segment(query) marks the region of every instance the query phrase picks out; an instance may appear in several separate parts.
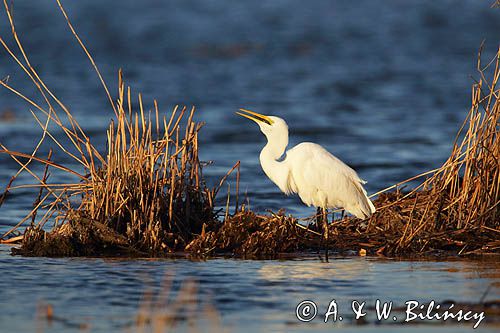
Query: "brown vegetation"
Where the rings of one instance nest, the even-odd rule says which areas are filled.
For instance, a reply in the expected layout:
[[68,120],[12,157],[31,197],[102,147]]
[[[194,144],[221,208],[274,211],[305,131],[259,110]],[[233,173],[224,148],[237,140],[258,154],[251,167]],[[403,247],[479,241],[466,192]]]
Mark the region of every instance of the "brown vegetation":
[[[2,242],[21,242],[19,253],[27,255],[88,255],[126,255],[159,256],[178,251],[186,251],[198,256],[228,254],[246,257],[275,257],[281,253],[295,253],[325,248],[321,235],[312,218],[304,222],[283,214],[257,215],[243,206],[232,215],[227,214],[221,223],[214,211],[214,199],[228,175],[222,178],[219,187],[211,189],[205,185],[198,155],[198,133],[202,125],[194,121],[194,108],[176,107],[168,117],[161,117],[156,101],[153,111],[144,111],[142,97],[138,96],[139,110],[133,110],[131,89],[126,88],[120,72],[117,101],[113,100],[91,56],[76,34],[64,10],[60,7],[70,28],[97,72],[115,115],[107,131],[107,151],[102,156],[66,107],[48,88],[31,65],[18,37],[8,4],[4,1],[18,55],[0,38],[0,43],[32,81],[46,105],[41,106],[2,80],[0,84],[22,98],[34,108],[33,116],[42,129],[42,137],[31,154],[12,151],[0,144],[0,153],[6,153],[21,166],[0,198],[0,206],[11,190],[24,187],[36,187],[40,189],[32,211],[16,226],[2,236]],[[348,216],[329,225],[329,248],[340,251],[357,251],[361,254],[400,255],[435,253],[473,254],[499,251],[500,215],[500,147],[499,138],[500,106],[498,89],[500,49],[495,58],[484,68],[478,60],[479,81],[473,87],[472,106],[463,126],[459,131],[451,155],[441,167],[380,191],[375,204],[377,211],[368,221],[361,221]],[[52,160],[51,152],[45,159],[38,156],[39,146],[49,138],[57,148],[79,164],[85,172],[78,172]],[[56,168],[78,179],[73,184],[52,184],[48,182],[48,173]],[[13,182],[21,172],[29,172],[39,184],[14,186]],[[409,181],[426,177],[412,192],[403,193],[400,188]],[[55,124],[64,134],[66,144],[49,132],[49,124]],[[33,161],[45,164],[44,174],[38,175],[29,168]],[[21,237],[13,234],[27,222],[31,223]],[[54,227],[49,232],[45,224],[54,219]],[[40,208],[45,209],[42,216],[36,215]]]
[[[329,226],[330,246],[333,250],[393,256],[425,254],[461,254],[498,253],[500,249],[500,141],[500,109],[498,81],[500,74],[500,49],[495,58],[483,68],[479,59],[477,68],[481,79],[473,86],[472,106],[459,132],[450,156],[440,168],[409,179],[379,192],[375,204],[377,211],[368,221],[362,221],[349,217],[332,222]],[[312,219],[306,222],[307,227],[298,224],[297,220],[282,215],[256,216],[250,212],[241,212],[226,220],[218,230],[199,236],[188,248],[198,254],[229,252],[249,257],[276,255],[281,252],[295,252],[306,249],[318,250],[326,246],[320,242],[320,234]],[[412,191],[405,193],[400,190],[407,182],[428,176]],[[487,73],[491,74],[490,78],[486,77]]]
[[371,218],[368,230],[382,228],[381,232],[393,237],[393,243],[387,249],[388,253],[393,254],[408,252],[416,253],[434,249],[452,250],[459,253],[499,252],[500,246],[500,117],[500,89],[497,85],[500,75],[500,48],[494,59],[484,67],[481,63],[481,55],[479,54],[477,68],[480,78],[472,87],[472,106],[462,126],[457,134],[457,138],[450,156],[444,164],[419,186],[405,196],[398,192],[378,197],[378,212]]
[[[153,111],[144,111],[141,95],[138,96],[139,110],[132,110],[132,94],[130,88],[126,88],[120,71],[118,94],[116,103],[111,97],[103,80],[102,82],[115,116],[107,131],[107,152],[102,155],[72,116],[68,109],[49,89],[32,66],[17,35],[12,15],[6,1],[3,1],[20,57],[0,38],[0,43],[32,81],[46,105],[42,106],[15,89],[5,79],[0,84],[19,96],[35,108],[33,116],[42,129],[43,134],[34,151],[30,154],[13,151],[0,144],[0,152],[7,154],[19,164],[20,168],[7,187],[1,198],[2,202],[10,191],[23,187],[39,187],[40,191],[33,210],[16,226],[3,235],[3,239],[9,236],[26,222],[31,222],[24,234],[22,253],[29,255],[97,255],[117,247],[151,255],[183,249],[195,234],[199,234],[204,224],[214,223],[216,218],[213,207],[214,198],[218,188],[210,189],[205,186],[198,156],[198,132],[203,125],[192,120],[196,109],[176,106],[168,117],[161,117],[156,100]],[[57,148],[81,165],[82,173],[64,166],[52,160],[50,155],[46,158],[36,157],[38,149],[46,139],[50,139]],[[47,180],[49,170],[58,169],[75,177],[77,182],[69,184],[50,184]],[[35,185],[12,186],[16,178],[23,171],[28,172],[39,182]],[[30,168],[32,160],[46,165],[43,176],[36,175]],[[55,137],[49,129],[52,123],[66,136],[65,141]],[[49,233],[44,232],[44,224],[55,216],[54,229]],[[81,43],[62,7],[60,8],[75,36]],[[37,219],[37,213],[41,207],[47,209],[42,217]],[[93,60],[85,47],[81,45],[94,65]]]

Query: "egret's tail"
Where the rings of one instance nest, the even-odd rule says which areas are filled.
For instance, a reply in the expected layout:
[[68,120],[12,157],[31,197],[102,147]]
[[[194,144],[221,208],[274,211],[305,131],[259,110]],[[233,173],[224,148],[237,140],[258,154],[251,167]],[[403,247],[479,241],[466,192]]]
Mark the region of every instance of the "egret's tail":
[[370,209],[370,214],[371,212],[370,216],[377,211],[376,210],[376,209],[373,203],[367,195],[366,194],[366,198],[368,202]]
[[346,210],[357,217],[357,218],[364,219],[371,217],[372,214],[375,213],[376,209],[372,202],[368,197],[366,191],[360,186],[359,188],[361,193],[360,193],[358,200],[355,204],[348,208],[346,206]]

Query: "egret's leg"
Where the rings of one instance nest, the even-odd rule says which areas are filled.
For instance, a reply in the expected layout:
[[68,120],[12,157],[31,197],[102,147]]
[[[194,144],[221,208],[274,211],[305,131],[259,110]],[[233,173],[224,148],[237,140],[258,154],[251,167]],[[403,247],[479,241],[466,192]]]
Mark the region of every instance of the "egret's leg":
[[[316,223],[316,230],[319,232],[321,232],[322,228],[322,210],[319,206],[317,209],[315,221]],[[321,238],[320,245],[318,248],[318,252],[317,250],[318,255],[320,255],[320,248],[321,250],[323,240]]]
[[322,219],[323,225],[324,237],[325,241],[328,241],[328,213],[327,209],[322,209]]
[[317,209],[316,218],[316,227],[319,232],[321,230],[322,222],[322,208],[318,207]]
[[328,262],[328,256],[329,246],[328,241],[329,237],[328,222],[328,212],[326,208],[324,209],[322,209],[323,223],[323,237],[325,244],[325,258]]

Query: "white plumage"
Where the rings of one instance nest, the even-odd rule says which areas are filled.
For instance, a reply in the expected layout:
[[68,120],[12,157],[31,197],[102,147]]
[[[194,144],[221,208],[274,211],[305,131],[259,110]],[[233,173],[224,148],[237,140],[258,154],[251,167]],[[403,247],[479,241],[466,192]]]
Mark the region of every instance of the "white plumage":
[[256,122],[268,141],[260,154],[260,163],[267,176],[286,194],[296,193],[306,205],[324,209],[335,208],[341,208],[361,219],[368,218],[375,212],[375,208],[362,185],[366,182],[359,177],[355,171],[318,144],[307,142],[301,143],[287,151],[284,159],[280,161],[288,144],[288,127],[285,121],[279,117],[262,115],[248,110],[240,109],[243,113],[238,114]]

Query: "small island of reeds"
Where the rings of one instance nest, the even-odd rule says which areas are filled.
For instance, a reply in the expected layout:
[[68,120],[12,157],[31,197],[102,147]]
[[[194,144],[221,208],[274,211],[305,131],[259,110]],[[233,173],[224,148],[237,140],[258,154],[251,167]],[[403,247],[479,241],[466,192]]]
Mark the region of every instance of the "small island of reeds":
[[[283,213],[258,214],[237,203],[224,211],[216,210],[215,203],[225,182],[239,180],[239,162],[221,178],[217,187],[207,187],[198,153],[199,141],[198,134],[204,124],[196,122],[195,107],[177,106],[165,114],[154,101],[154,110],[144,110],[141,95],[135,96],[125,83],[121,70],[118,76],[118,91],[115,97],[109,90],[90,53],[80,39],[64,9],[60,6],[69,28],[87,56],[100,79],[114,117],[107,129],[106,149],[95,146],[66,105],[56,97],[32,65],[18,35],[9,5],[3,1],[11,29],[13,44],[0,39],[1,45],[32,82],[45,104],[39,104],[9,84],[8,78],[0,81],[1,85],[28,103],[34,118],[42,130],[42,136],[32,152],[16,152],[0,143],[0,153],[9,155],[19,166],[19,171],[13,176],[0,196],[0,207],[17,188],[38,188],[32,210],[14,227],[1,236],[1,242],[14,245],[13,253],[29,256],[165,256],[182,253],[198,256],[228,255],[249,258],[275,258],[286,254],[297,255],[318,251],[324,248],[321,231],[317,228],[314,216],[304,221]],[[493,60],[484,65],[479,54],[477,67],[479,79],[473,84],[471,108],[457,134],[450,156],[440,167],[391,186],[374,194],[377,211],[370,219],[364,221],[348,216],[330,223],[328,230],[329,248],[335,252],[368,255],[399,256],[434,255],[474,255],[498,253],[500,248],[500,109],[498,81],[500,74],[500,49]],[[48,140],[53,148],[78,164],[78,168],[67,167],[54,158],[51,150],[47,156],[40,156],[39,147]],[[55,170],[66,173],[75,180],[70,183],[51,183],[49,175]],[[16,179],[22,171],[30,174],[37,184],[17,184]],[[35,173],[31,167],[35,162],[44,166],[42,174]],[[418,180],[421,184],[410,190],[405,190],[405,184]]]

